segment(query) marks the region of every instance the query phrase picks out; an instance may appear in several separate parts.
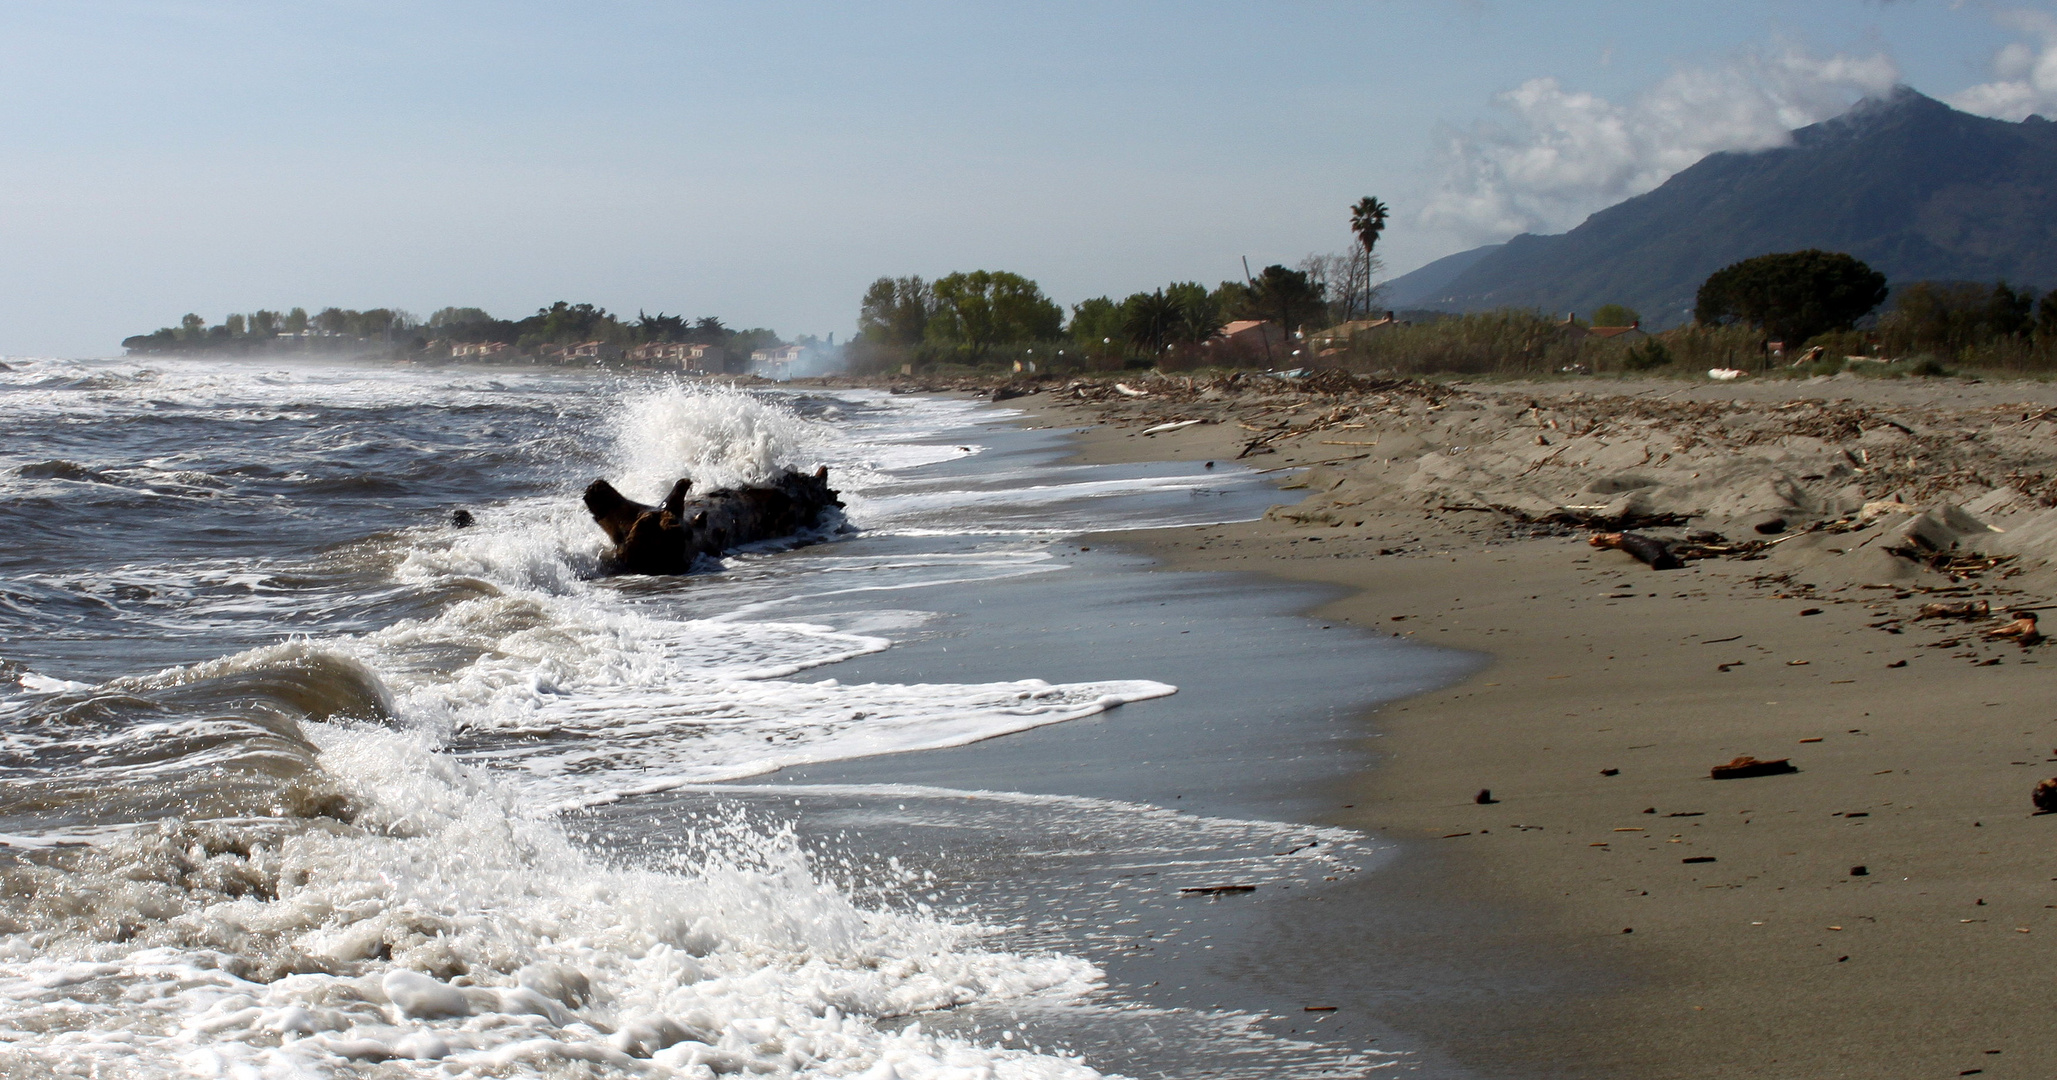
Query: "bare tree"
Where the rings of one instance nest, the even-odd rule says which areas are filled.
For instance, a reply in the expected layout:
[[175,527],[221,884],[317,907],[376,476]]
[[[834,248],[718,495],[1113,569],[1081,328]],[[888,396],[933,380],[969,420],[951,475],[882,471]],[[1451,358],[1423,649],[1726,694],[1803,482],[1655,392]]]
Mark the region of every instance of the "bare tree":
[[1358,245],[1344,251],[1330,254],[1310,254],[1298,263],[1298,269],[1306,273],[1311,281],[1323,286],[1330,302],[1330,323],[1342,323],[1369,312],[1376,297],[1370,283],[1375,273],[1382,268],[1382,262]]

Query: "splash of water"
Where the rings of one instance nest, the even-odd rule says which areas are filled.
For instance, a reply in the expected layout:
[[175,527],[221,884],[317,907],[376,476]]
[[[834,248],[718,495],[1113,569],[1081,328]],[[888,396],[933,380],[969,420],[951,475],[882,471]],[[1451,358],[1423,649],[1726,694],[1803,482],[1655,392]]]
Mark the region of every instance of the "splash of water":
[[690,476],[699,490],[766,482],[786,467],[801,467],[830,435],[823,426],[803,419],[784,406],[734,388],[674,383],[631,395],[623,408],[613,456],[624,472],[617,485],[628,495],[656,501],[680,476]]
[[1099,972],[1080,960],[980,952],[977,929],[915,914],[863,909],[813,871],[788,832],[731,816],[690,823],[689,843],[666,865],[620,865],[573,844],[558,824],[527,819],[518,794],[437,754],[419,735],[361,726],[315,725],[325,763],[361,808],[353,821],[169,823],[96,848],[9,867],[0,918],[0,1017],[9,1034],[0,1067],[90,1075],[335,1076],[391,1059],[440,1060],[443,1075],[708,1076],[718,1073],[851,1075],[888,1065],[882,1076],[1092,1077],[1075,1061],[906,1029],[884,1030],[876,1021],[979,1002],[1075,998],[1093,988]]

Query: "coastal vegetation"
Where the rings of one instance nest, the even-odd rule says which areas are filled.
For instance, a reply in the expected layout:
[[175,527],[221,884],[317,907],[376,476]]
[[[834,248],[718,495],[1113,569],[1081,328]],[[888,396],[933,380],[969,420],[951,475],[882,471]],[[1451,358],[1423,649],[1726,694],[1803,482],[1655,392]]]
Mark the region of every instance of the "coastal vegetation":
[[1698,290],[1694,319],[1704,325],[1746,322],[1780,341],[1803,341],[1833,330],[1850,331],[1857,320],[1871,313],[1888,295],[1885,275],[1846,254],[1811,250],[1765,255],[1737,262],[1710,275]]
[[[126,338],[122,344],[131,354],[378,355],[415,359],[448,357],[565,362],[599,362],[678,361],[686,355],[712,359],[711,370],[740,371],[754,353],[786,344],[769,328],[733,329],[714,316],[698,318],[640,312],[632,321],[591,303],[558,301],[523,318],[506,321],[475,307],[444,307],[424,320],[404,310],[383,308],[361,311],[330,307],[310,316],[304,308],[231,314],[211,327],[201,315],[187,313],[176,326]],[[651,346],[702,346],[701,351],[656,349]]]
[[[1528,377],[1564,375],[1663,374],[1700,377],[1713,370],[1809,377],[1849,371],[1875,376],[1932,375],[1962,369],[2057,373],[2057,291],[2041,297],[2006,284],[1914,282],[1892,290],[1882,274],[1846,254],[1813,250],[1756,256],[1717,271],[1704,282],[1694,323],[1647,333],[1636,310],[1617,302],[1600,306],[1587,318],[1515,308],[1459,314],[1419,310],[1363,320],[1377,294],[1352,274],[1372,261],[1376,218],[1353,206],[1352,223],[1366,225],[1354,256],[1309,257],[1297,270],[1274,264],[1240,282],[1175,282],[1117,300],[1106,295],[1078,302],[1062,325],[1036,283],[1014,274],[979,272],[926,283],[919,277],[881,278],[865,293],[852,373],[991,369],[1007,363],[1019,372],[1220,368],[1334,368],[1363,374]],[[1014,310],[1035,312],[1035,317],[963,319],[956,288],[938,288],[960,278],[1003,283]]]
[[[1380,266],[1374,251],[1391,213],[1386,203],[1367,195],[1348,208],[1353,244],[1344,253],[1308,256],[1296,269],[1274,263],[1240,281],[1223,281],[1212,288],[1196,280],[1176,281],[1123,297],[1095,296],[1071,305],[1069,316],[1032,280],[1012,272],[979,270],[926,281],[918,276],[877,278],[859,302],[858,333],[846,355],[852,373],[1008,367],[1021,371],[1114,370],[1127,368],[1265,365],[1308,356],[1303,332],[1354,320],[1370,313],[1377,298],[1373,280]],[[1223,332],[1239,322],[1273,327],[1250,340]],[[1290,341],[1285,327],[1302,336]]]
[[[1884,275],[1845,253],[1811,250],[1754,256],[1716,271],[1701,285],[1692,324],[1646,332],[1637,311],[1619,302],[1600,305],[1588,318],[1516,308],[1467,313],[1378,311],[1376,247],[1390,210],[1369,196],[1350,207],[1351,248],[1341,254],[1308,256],[1294,269],[1275,263],[1234,282],[1175,281],[1121,297],[1097,296],[1063,307],[1024,274],[994,270],[877,278],[861,296],[856,334],[839,357],[852,374],[1158,370],[1331,368],[1364,374],[1499,377],[1665,374],[1694,377],[1722,369],[1762,375],[1930,375],[1959,370],[2057,374],[2057,290],[2043,295],[2006,283],[1914,281],[1892,288]],[[731,329],[718,318],[639,313],[631,320],[592,304],[560,301],[519,319],[500,319],[476,307],[444,307],[423,320],[401,309],[262,310],[228,316],[213,326],[198,315],[122,343],[132,353],[340,354],[617,365],[710,373],[741,373],[787,345],[771,329]]]

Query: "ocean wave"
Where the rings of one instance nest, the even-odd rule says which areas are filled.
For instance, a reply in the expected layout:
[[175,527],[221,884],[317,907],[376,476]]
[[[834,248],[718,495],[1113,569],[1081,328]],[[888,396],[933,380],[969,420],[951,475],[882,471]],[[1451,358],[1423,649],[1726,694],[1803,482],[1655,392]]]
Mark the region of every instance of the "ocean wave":
[[348,818],[353,812],[319,764],[305,725],[339,719],[390,720],[394,704],[379,678],[348,657],[298,644],[269,649],[262,658],[245,657],[146,677],[122,678],[98,686],[25,674],[16,680],[23,693],[0,702],[0,833],[46,841],[175,818]]
[[363,809],[353,824],[172,823],[98,847],[18,857],[7,867],[0,955],[0,1023],[8,1032],[4,1060],[46,1069],[162,1076],[189,1074],[339,1075],[390,1060],[440,1061],[443,1075],[504,1075],[510,1070],[560,1076],[764,1074],[1054,1078],[1098,1075],[1077,1061],[881,1022],[975,1003],[1078,999],[1095,989],[1100,973],[1081,960],[980,951],[979,928],[900,911],[861,908],[816,875],[789,834],[732,816],[700,822],[691,851],[666,868],[616,866],[520,811],[525,798],[401,731],[341,726],[322,732],[324,759]]
[[[333,367],[274,372],[226,362],[78,365],[36,362],[0,376],[12,414],[42,424],[37,445],[0,464],[0,492],[28,491],[57,527],[0,598],[0,633],[33,628],[43,652],[0,659],[0,779],[15,800],[0,809],[0,1072],[375,1074],[379,1060],[442,1060],[450,1073],[573,1075],[760,1073],[893,1078],[1092,1076],[1077,1062],[905,1021],[1090,995],[1100,976],[1085,960],[994,949],[976,917],[932,918],[895,869],[823,861],[782,826],[745,815],[700,820],[687,835],[599,840],[566,832],[624,796],[860,755],[963,744],[1174,692],[1155,680],[881,683],[810,678],[807,673],[889,648],[928,613],[822,610],[842,596],[1056,571],[1045,531],[1067,502],[1105,504],[1109,495],[1186,499],[1185,482],[995,474],[1014,495],[954,495],[969,483],[903,473],[981,452],[972,404],[855,392],[830,402],[551,372],[466,373]],[[595,578],[604,541],[575,494],[596,473],[648,498],[684,475],[709,488],[826,462],[869,535],[802,555],[742,554],[711,575],[637,580]],[[159,550],[55,542],[166,492],[169,511],[148,520]],[[995,536],[929,551],[909,536]],[[96,682],[92,664],[165,670]],[[1022,805],[1022,821],[1047,821],[1051,807]],[[453,503],[471,510],[471,528],[448,522]]]

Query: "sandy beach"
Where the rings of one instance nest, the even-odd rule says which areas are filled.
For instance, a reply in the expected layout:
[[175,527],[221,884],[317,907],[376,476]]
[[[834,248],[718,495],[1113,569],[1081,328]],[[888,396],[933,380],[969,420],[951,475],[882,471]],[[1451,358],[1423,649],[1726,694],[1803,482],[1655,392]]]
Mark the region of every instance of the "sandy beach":
[[[1418,1000],[1389,987],[1358,1002],[1483,1076],[1806,1077],[2043,1076],[2057,1037],[2047,1018],[2049,973],[2057,963],[2057,817],[2033,816],[2030,789],[2057,770],[2050,650],[1981,635],[2053,597],[2047,479],[2057,392],[2050,384],[1844,378],[1733,385],[1596,381],[1515,385],[1204,383],[1178,377],[1046,387],[1010,401],[1038,424],[1075,429],[1082,460],[1206,459],[1274,469],[1309,497],[1244,525],[1109,535],[1177,570],[1246,571],[1349,589],[1311,616],[1491,657],[1469,681],[1379,709],[1370,720],[1377,765],[1339,796],[1331,821],[1401,842],[1401,855],[1360,887],[1413,912],[1368,926],[1328,925],[1354,964],[1459,963],[1484,974],[1475,993]],[[1668,571],[1586,544],[1589,527],[1623,522],[1707,556]],[[1797,772],[1715,781],[1709,769],[1742,755],[1791,761]],[[1986,619],[1919,618],[1923,604],[1985,603]],[[1577,970],[1569,984],[1532,978],[1534,969]]]

